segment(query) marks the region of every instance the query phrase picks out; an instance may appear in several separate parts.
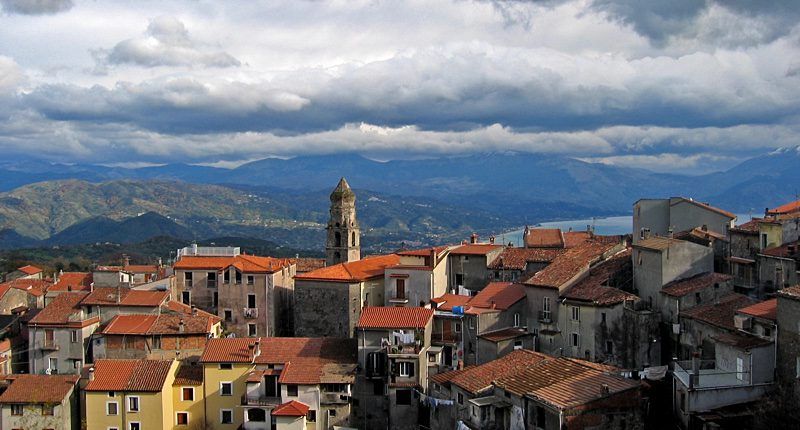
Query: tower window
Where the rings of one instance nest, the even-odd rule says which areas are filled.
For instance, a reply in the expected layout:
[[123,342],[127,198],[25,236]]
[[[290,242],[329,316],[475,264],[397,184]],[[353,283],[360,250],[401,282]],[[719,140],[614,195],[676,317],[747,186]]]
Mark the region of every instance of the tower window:
[[341,247],[341,236],[340,232],[335,232],[334,237],[335,248],[336,247]]
[[351,244],[352,246],[356,246],[356,233],[354,232],[352,232],[352,237]]

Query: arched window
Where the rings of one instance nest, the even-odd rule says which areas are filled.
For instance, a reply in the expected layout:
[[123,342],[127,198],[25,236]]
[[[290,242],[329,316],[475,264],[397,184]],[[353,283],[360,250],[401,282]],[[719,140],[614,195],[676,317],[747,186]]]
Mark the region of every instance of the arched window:
[[352,232],[352,246],[356,246],[356,233],[354,232]]
[[334,246],[337,247],[341,247],[341,233],[337,231],[334,235]]

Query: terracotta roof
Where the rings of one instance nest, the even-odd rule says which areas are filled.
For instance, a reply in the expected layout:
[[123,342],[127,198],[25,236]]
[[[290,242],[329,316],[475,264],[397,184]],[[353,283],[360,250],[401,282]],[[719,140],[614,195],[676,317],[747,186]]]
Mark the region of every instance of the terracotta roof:
[[101,359],[94,362],[94,380],[90,380],[84,390],[89,391],[120,391],[143,392],[156,392],[161,391],[168,375],[173,361],[169,360],[111,360]]
[[431,255],[432,251],[435,251],[437,255],[444,251],[449,247],[445,246],[441,246],[437,247],[427,248],[415,250],[408,250],[398,251],[396,255],[407,256],[411,256],[426,257]]
[[476,366],[468,366],[468,368],[449,371],[448,372],[438,373],[434,375],[429,378],[433,382],[444,385],[444,384],[448,384],[459,375],[466,371],[473,369]]
[[157,273],[159,270],[158,266],[154,265],[128,265],[123,268],[127,271],[131,273]]
[[708,273],[708,272],[693,276],[689,278],[673,281],[665,285],[661,290],[662,293],[674,297],[682,297],[688,294],[708,288],[712,287],[716,284],[724,283],[732,279],[730,275],[718,273]]
[[524,238],[524,243],[526,247],[533,248],[564,248],[565,246],[561,230],[558,228],[553,229],[541,228],[534,228],[528,230]]
[[777,299],[773,298],[753,305],[738,309],[738,312],[760,318],[776,321],[777,319]]
[[434,312],[432,309],[413,307],[364,307],[361,314],[356,328],[369,329],[393,329],[412,328],[423,329],[430,322]]
[[84,292],[67,292],[59,295],[43,309],[32,318],[28,323],[35,325],[41,324],[48,325],[64,325],[75,322],[80,322],[81,309],[80,305],[81,301],[89,294]]
[[506,247],[501,254],[490,263],[489,268],[496,269],[524,270],[529,262],[549,263],[556,257],[564,252],[564,249],[544,248],[526,248]]
[[28,275],[32,275],[36,274],[44,272],[42,271],[44,270],[36,266],[31,265],[27,265],[16,269],[16,270],[24,273]]
[[603,254],[613,249],[618,244],[610,241],[601,241],[588,241],[576,247],[569,249],[562,254],[556,257],[551,264],[535,274],[524,283],[530,285],[541,286],[553,288],[559,288],[564,284],[577,276],[582,272],[589,269],[590,265],[598,261],[602,258]]
[[632,246],[636,247],[648,249],[657,251],[661,251],[665,250],[675,244],[681,243],[685,243],[685,241],[677,239],[664,237],[653,237],[646,239],[642,240]]
[[112,288],[97,288],[88,295],[83,301],[82,305],[111,306],[126,306],[157,307],[165,303],[169,297],[169,291],[155,291],[135,290],[128,288]]
[[309,272],[320,268],[325,267],[326,261],[324,258],[297,258],[292,260],[296,266],[296,273],[302,273]]
[[[200,361],[206,363],[230,362],[264,364],[281,364],[285,365],[278,382],[288,384],[350,383],[355,381],[357,362],[357,339],[317,338],[293,338],[271,337],[269,338],[237,338],[209,339]],[[252,356],[257,339],[259,343],[259,355],[253,360]]]
[[400,260],[399,256],[395,254],[388,255],[371,257],[352,262],[343,263],[326,267],[306,273],[296,275],[295,280],[310,280],[328,282],[359,282],[378,277],[383,277],[385,267],[399,264]]
[[526,297],[525,285],[520,284],[516,284],[509,282],[491,282],[468,302],[470,306],[484,308],[494,308],[504,310]]
[[[795,241],[782,244],[782,245],[762,250],[761,254],[774,257],[791,258],[795,257],[800,258],[800,240]],[[794,252],[790,252],[789,249],[790,246],[794,246],[795,250]]]
[[759,222],[762,221],[762,218],[752,218],[750,221],[743,223],[730,230],[735,230],[743,232],[752,233],[757,233],[759,230]]
[[682,202],[689,203],[702,208],[707,209],[732,219],[736,219],[736,215],[732,213],[712,206],[708,204],[699,202],[691,199],[688,199],[681,197],[673,199],[675,202],[670,202],[670,206],[674,206]]
[[93,271],[96,272],[125,272],[126,270],[121,266],[96,266]]
[[[561,357],[548,357],[543,360],[497,378],[494,384],[505,390],[520,396],[526,395],[560,409],[564,409],[581,405],[611,395],[639,387],[639,383],[610,373],[610,368],[606,366],[599,367],[595,364],[586,361]],[[608,387],[608,393],[603,393],[604,387]]]
[[294,260],[282,258],[264,257],[241,254],[236,256],[222,256],[218,257],[198,256],[184,256],[173,265],[174,270],[199,270],[203,269],[220,271],[232,266],[243,272],[250,273],[272,273],[277,271],[292,264]]
[[769,214],[785,214],[800,211],[800,200],[787,203],[776,208],[771,209],[766,212]]
[[58,276],[58,282],[49,288],[48,291],[89,291],[91,287],[91,283],[93,282],[93,274],[90,272],[64,272]]
[[0,288],[3,288],[3,294],[9,288],[13,288],[24,291],[33,296],[42,296],[54,285],[49,280],[31,279],[19,278],[0,284]]
[[780,290],[775,293],[779,296],[796,300],[800,300],[800,284],[790,287],[784,288]]
[[735,293],[731,293],[719,299],[718,303],[711,303],[704,305],[699,305],[681,312],[681,316],[697,320],[725,329],[732,331],[736,330],[734,323],[734,317],[738,309],[757,303],[755,300],[741,294]]
[[485,255],[502,248],[502,245],[488,244],[464,244],[452,249],[450,253],[454,255]]
[[176,376],[172,385],[175,386],[198,386],[203,384],[203,367],[199,365],[190,365],[182,363],[177,371]]
[[597,306],[607,306],[617,304],[629,299],[639,300],[637,296],[614,287],[607,285],[617,278],[631,279],[626,274],[630,273],[632,266],[630,249],[619,253],[589,270],[589,275],[564,292],[562,296],[570,300],[589,302]]
[[[192,315],[193,310],[191,306],[185,304],[174,300],[170,300],[163,307],[167,310],[188,315]],[[210,319],[214,323],[221,322],[222,318],[214,314],[212,314],[196,307],[195,306],[194,311],[198,316],[204,316]]]
[[500,358],[481,365],[468,367],[459,372],[448,372],[435,380],[439,384],[448,382],[456,385],[472,394],[476,394],[490,387],[494,380],[513,373],[518,372],[525,367],[550,358],[550,357],[544,354],[527,350],[516,350]]
[[299,417],[306,416],[310,408],[305,404],[295,400],[291,400],[276,407],[271,411],[271,416],[282,416]]
[[[213,323],[208,317],[199,315],[195,316],[187,315],[165,314],[159,315],[116,315],[101,332],[104,334],[113,335],[187,335],[208,334],[211,330]],[[183,333],[179,329],[181,320],[185,326]]]
[[742,349],[749,349],[773,344],[772,340],[737,331],[738,332],[727,332],[714,335],[711,336],[712,339],[718,342],[733,346]]
[[522,328],[515,327],[511,327],[490,332],[485,332],[477,337],[493,342],[498,342],[526,336],[529,334],[526,329]]
[[452,311],[453,306],[467,306],[468,302],[471,300],[472,296],[457,295],[448,293],[436,298],[431,301],[437,303],[437,309],[445,311]]
[[75,386],[80,378],[78,375],[42,375],[20,374],[6,377],[12,382],[0,397],[0,404],[15,403],[39,403],[60,404]]

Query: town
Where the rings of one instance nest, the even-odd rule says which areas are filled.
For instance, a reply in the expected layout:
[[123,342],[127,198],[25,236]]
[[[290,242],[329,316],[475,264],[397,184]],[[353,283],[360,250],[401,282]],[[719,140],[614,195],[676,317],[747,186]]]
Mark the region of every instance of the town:
[[325,258],[278,258],[245,254],[238,247],[185,246],[173,260],[150,264],[122,260],[118,266],[95,266],[91,272],[46,272],[32,264],[6,274],[0,288],[1,429],[141,430],[146,429],[618,429],[673,428],[691,429],[772,427],[776,416],[790,427],[800,387],[800,201],[781,202],[741,224],[733,213],[687,197],[643,198],[633,203],[630,235],[598,235],[591,225],[581,231],[526,227],[519,246],[474,234],[460,243],[361,256],[361,229],[356,212],[356,195],[343,177],[330,195],[330,219],[326,227]]

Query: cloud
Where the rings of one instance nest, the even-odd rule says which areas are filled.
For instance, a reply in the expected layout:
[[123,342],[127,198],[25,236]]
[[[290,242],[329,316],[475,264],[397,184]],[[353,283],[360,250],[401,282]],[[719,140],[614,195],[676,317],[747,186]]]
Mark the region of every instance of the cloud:
[[110,50],[99,49],[92,52],[97,64],[97,72],[106,72],[108,66],[123,65],[127,64],[145,67],[171,66],[210,67],[224,68],[229,67],[237,67],[241,65],[239,61],[228,53],[216,50],[191,38],[188,31],[183,23],[175,17],[163,16],[151,20],[145,33],[142,37],[125,40],[117,44]]
[[0,0],[0,4],[5,12],[12,14],[31,15],[52,15],[70,10],[74,5],[73,0]]
[[0,56],[0,95],[5,94],[13,93],[24,80],[24,75],[18,64],[11,58]]
[[651,155],[629,155],[588,158],[579,158],[583,161],[621,167],[646,169],[654,172],[665,173],[692,174],[697,175],[723,170],[744,160],[740,158],[704,154],[683,155],[670,153],[662,153]]

